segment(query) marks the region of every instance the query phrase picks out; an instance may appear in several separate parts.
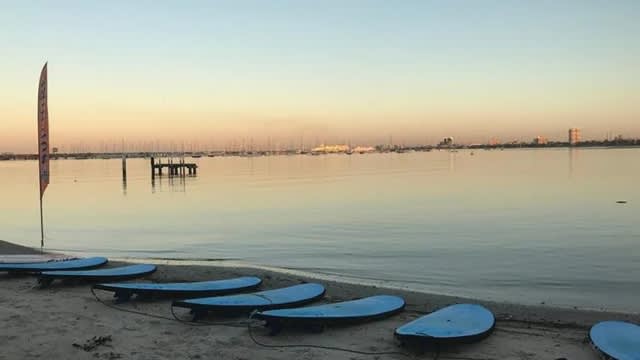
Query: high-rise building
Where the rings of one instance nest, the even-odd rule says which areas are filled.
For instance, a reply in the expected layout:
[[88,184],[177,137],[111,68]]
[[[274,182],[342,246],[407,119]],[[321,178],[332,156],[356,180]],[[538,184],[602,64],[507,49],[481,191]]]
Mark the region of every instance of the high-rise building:
[[568,131],[568,140],[570,145],[575,145],[580,142],[581,138],[580,133],[580,129],[576,128],[570,128]]

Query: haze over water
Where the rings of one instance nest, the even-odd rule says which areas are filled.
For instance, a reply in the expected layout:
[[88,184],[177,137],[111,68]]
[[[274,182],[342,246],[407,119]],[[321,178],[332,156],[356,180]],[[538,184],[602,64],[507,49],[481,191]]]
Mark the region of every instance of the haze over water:
[[[148,159],[128,159],[128,182],[123,189],[120,160],[60,160],[52,162],[52,182],[45,196],[46,247],[60,251],[112,256],[238,259],[248,263],[294,269],[425,291],[516,302],[640,312],[636,289],[640,288],[636,256],[640,255],[639,194],[636,180],[640,178],[639,149],[552,149],[461,152],[434,151],[427,153],[187,159],[199,163],[199,175],[185,180],[161,178],[152,187]],[[37,247],[39,240],[36,161],[0,161],[0,173],[12,175],[0,177],[3,199],[0,203],[0,239]],[[628,204],[616,204],[616,200],[628,200]]]

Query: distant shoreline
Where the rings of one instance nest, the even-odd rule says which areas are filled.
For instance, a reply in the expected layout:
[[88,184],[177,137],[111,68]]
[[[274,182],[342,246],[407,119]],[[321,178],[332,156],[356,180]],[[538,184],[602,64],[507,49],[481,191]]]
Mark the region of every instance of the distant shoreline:
[[[172,157],[191,157],[195,158],[212,157],[256,157],[289,155],[328,155],[335,154],[339,155],[366,154],[395,153],[420,152],[460,150],[488,150],[533,149],[613,149],[640,148],[640,139],[634,139],[623,143],[603,142],[585,142],[570,146],[569,143],[555,142],[542,145],[519,143],[492,145],[484,144],[439,146],[421,146],[405,147],[397,146],[390,148],[379,148],[373,151],[361,152],[316,152],[296,150],[268,151],[217,151],[195,152],[108,152],[104,153],[93,152],[56,153],[50,155],[50,160],[75,159],[120,159],[124,157],[129,158]],[[38,154],[26,154],[0,153],[0,161],[25,160],[38,160]]]

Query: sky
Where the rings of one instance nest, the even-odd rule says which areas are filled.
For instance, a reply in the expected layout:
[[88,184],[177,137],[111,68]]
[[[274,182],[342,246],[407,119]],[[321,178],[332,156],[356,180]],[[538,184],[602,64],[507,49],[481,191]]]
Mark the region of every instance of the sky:
[[334,1],[257,1],[0,1],[0,151],[36,152],[36,86],[41,66],[48,60],[51,143],[63,149],[109,150],[126,143],[128,147],[164,144],[204,149],[256,144],[286,145],[343,142],[358,144],[436,142],[448,135],[463,143],[485,142],[492,138],[528,140],[538,135],[564,141],[569,127],[580,127],[585,138],[603,138],[609,133],[640,137],[640,5],[640,1],[547,0],[529,1],[502,0]]

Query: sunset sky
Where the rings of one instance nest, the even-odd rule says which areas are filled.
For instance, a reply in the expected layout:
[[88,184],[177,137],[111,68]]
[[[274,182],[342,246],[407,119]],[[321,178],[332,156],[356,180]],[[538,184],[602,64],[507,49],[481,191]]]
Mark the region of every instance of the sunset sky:
[[350,141],[355,144],[386,143],[391,135],[395,143],[436,143],[442,136],[453,136],[461,142],[485,142],[490,138],[527,140],[537,135],[565,140],[568,127],[580,127],[585,137],[602,138],[609,132],[640,137],[640,1],[545,1],[424,1],[247,1],[0,1],[0,151],[35,152],[37,78],[44,62],[49,61],[49,103],[52,146],[84,146],[99,150],[103,144],[156,142],[198,144],[203,150],[212,142],[218,149],[250,138],[257,144],[268,142],[283,144]]

